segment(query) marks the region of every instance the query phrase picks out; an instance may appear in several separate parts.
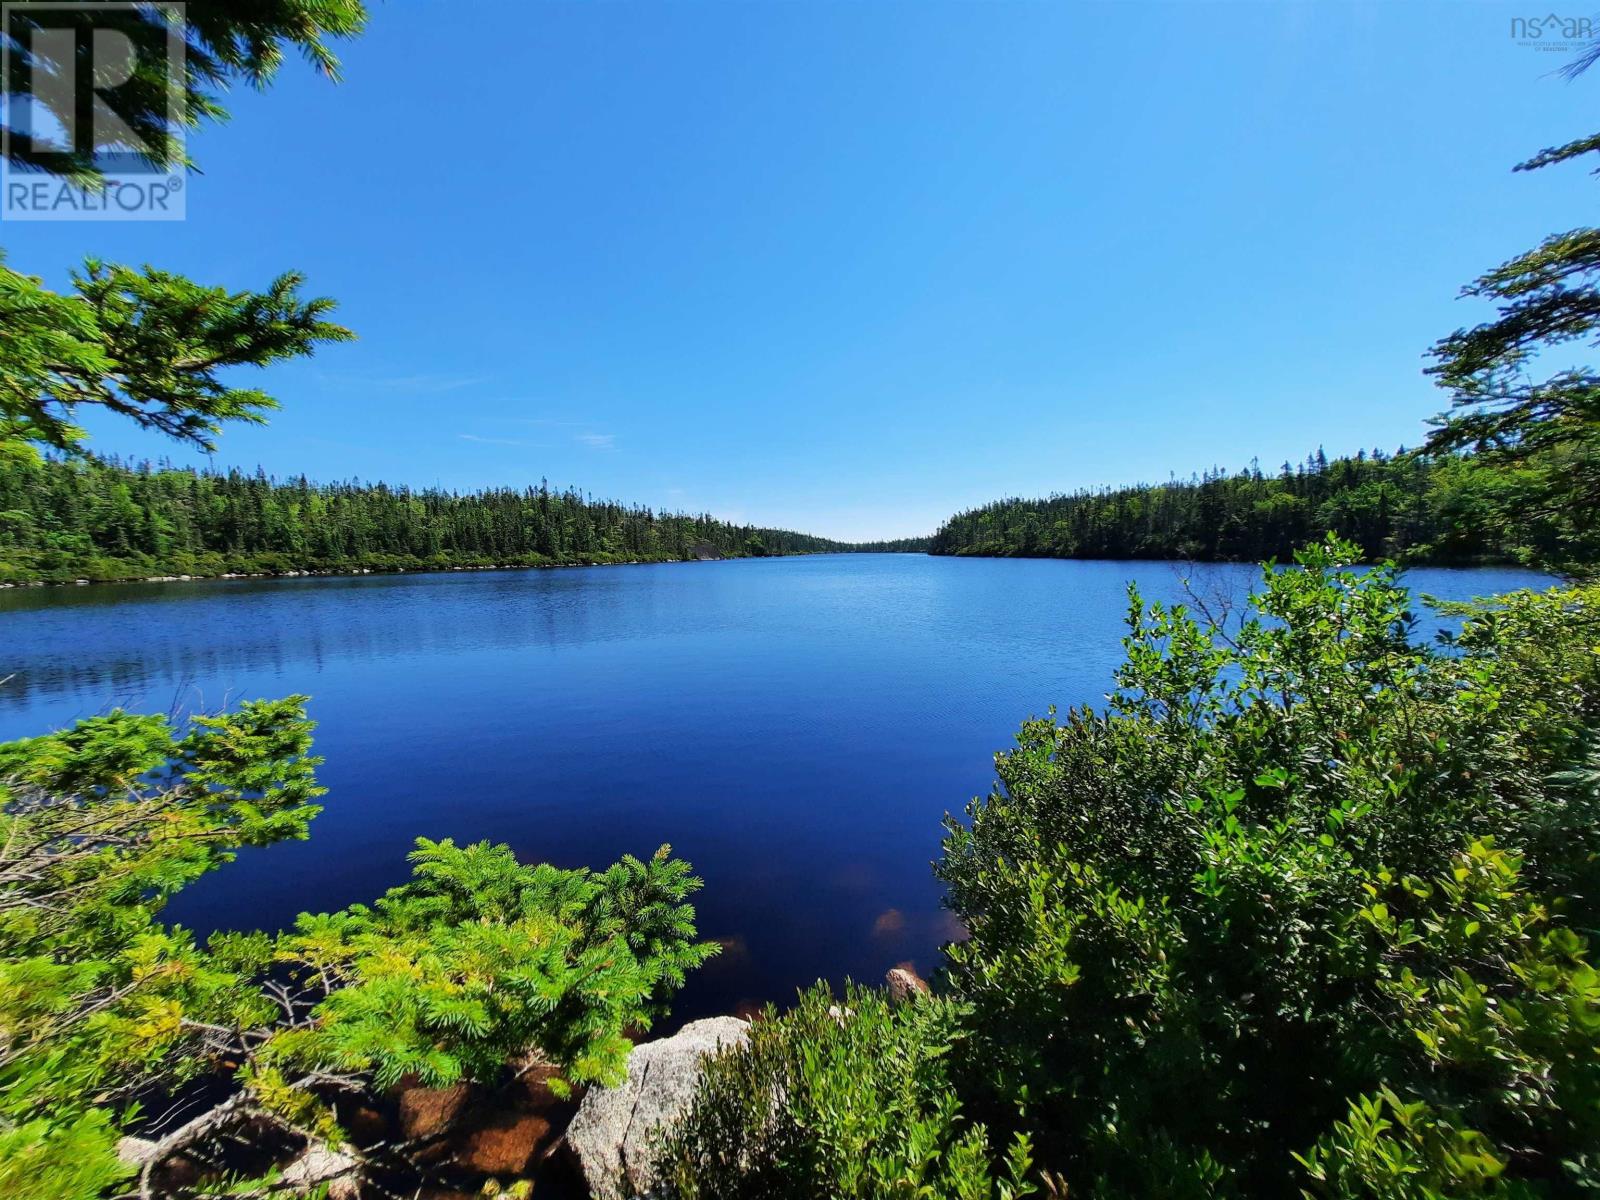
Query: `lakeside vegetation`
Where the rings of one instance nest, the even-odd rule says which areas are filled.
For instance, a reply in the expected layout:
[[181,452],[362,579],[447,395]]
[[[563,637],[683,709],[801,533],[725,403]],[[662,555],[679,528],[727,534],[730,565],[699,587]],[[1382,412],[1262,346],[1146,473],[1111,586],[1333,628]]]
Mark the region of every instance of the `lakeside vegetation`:
[[[188,931],[159,921],[169,897],[234,859],[239,849],[303,838],[320,808],[304,697],[291,697],[177,725],[165,718],[114,711],[63,731],[0,746],[0,1188],[11,1200],[83,1200],[107,1194],[249,1196],[326,1191],[284,1183],[271,1163],[309,1145],[335,1148],[374,1180],[408,1164],[398,1147],[357,1149],[339,1123],[407,1078],[430,1087],[504,1078],[511,1060],[535,1047],[556,1088],[619,1079],[635,1031],[648,1028],[689,971],[718,948],[695,940],[691,894],[701,885],[666,847],[644,862],[627,856],[604,872],[519,864],[508,847],[417,839],[412,878],[369,905],[302,917],[282,933],[224,932],[202,944]],[[162,1133],[138,1168],[116,1155],[120,1134],[138,1127],[149,1099],[222,1084],[226,1099]],[[201,1187],[165,1175],[177,1159],[200,1164]]]
[[705,515],[667,513],[540,486],[466,493],[353,482],[315,485],[304,478],[277,481],[260,472],[205,472],[146,464],[136,466],[81,457],[0,460],[0,582],[112,581],[160,576],[453,569],[467,567],[681,561],[699,556],[737,557],[910,548],[911,544],[850,544],[790,531],[730,523]]
[[657,1162],[669,1196],[691,1198],[961,1196],[1445,1198],[1594,1195],[1600,1176],[1600,979],[1589,950],[1600,924],[1599,588],[1520,593],[1468,612],[1459,638],[1441,647],[1418,642],[1413,604],[1391,568],[1351,569],[1354,547],[1331,542],[1301,555],[1302,571],[1264,570],[1247,619],[1219,624],[1130,595],[1130,635],[1109,704],[1028,721],[998,765],[995,789],[950,820],[936,871],[968,936],[950,945],[934,994],[888,1009],[880,992],[815,993],[754,1029],[750,1045],[715,1063]]
[[[964,928],[929,996],[815,989],[708,1066],[685,1119],[657,1150],[662,1195],[686,1197],[1325,1197],[1335,1200],[1574,1197],[1600,1195],[1600,766],[1600,587],[1582,582],[1460,609],[1461,633],[1437,646],[1418,641],[1412,601],[1390,567],[1353,569],[1395,537],[1386,507],[1409,472],[1477,471],[1500,548],[1571,573],[1591,572],[1600,498],[1600,376],[1577,369],[1531,378],[1536,352],[1600,334],[1600,229],[1561,234],[1478,281],[1499,315],[1439,343],[1435,371],[1453,401],[1419,459],[1362,461],[1281,480],[1209,481],[1152,500],[1172,506],[1157,530],[1194,530],[1200,506],[1231,497],[1253,518],[1260,498],[1316,524],[1372,515],[1371,542],[1323,541],[1299,553],[1300,570],[1265,570],[1249,612],[1211,617],[1130,597],[1126,654],[1107,704],[1025,722],[991,792],[948,821],[937,873]],[[251,849],[307,836],[322,799],[302,696],[184,721],[114,712],[0,747],[0,1193],[18,1200],[312,1196],[328,1188],[280,1169],[310,1147],[328,1151],[357,1195],[425,1195],[437,1165],[360,1131],[359,1117],[399,1082],[502,1084],[538,1060],[556,1091],[617,1080],[631,1043],[713,947],[696,940],[693,874],[668,849],[596,872],[519,863],[507,848],[418,839],[411,879],[371,903],[301,918],[291,930],[195,936],[160,919],[170,897]],[[0,269],[0,436],[18,549],[71,561],[177,562],[176,555],[416,555],[525,552],[676,553],[695,527],[545,489],[470,497],[118,468],[85,460],[74,410],[94,405],[203,446],[225,421],[259,419],[271,398],[219,382],[220,366],[263,365],[348,336],[286,275],[261,293],[229,293],[164,273],[89,265],[72,296]],[[245,23],[217,11],[190,33],[199,84],[266,77],[286,48],[333,67],[323,37],[360,29],[360,4],[286,0]],[[1406,547],[1481,536],[1465,512]],[[1538,156],[1537,167],[1600,150],[1600,135]],[[161,9],[125,13],[145,38],[165,33]],[[175,1095],[202,1107],[181,1125],[161,1124]],[[126,1134],[155,1134],[135,1162],[118,1151]],[[1528,519],[1550,523],[1549,541],[1519,532]],[[197,115],[221,114],[202,88]]]
[[1365,452],[1329,460],[1320,449],[1300,464],[1285,463],[1273,474],[1253,466],[1235,473],[1213,470],[1194,478],[1155,485],[1090,489],[1038,499],[1008,498],[952,516],[932,537],[929,552],[942,555],[1225,561],[1289,560],[1297,549],[1332,534],[1357,546],[1365,559],[1460,565],[1590,560],[1600,555],[1599,534],[1579,509],[1547,505],[1551,476],[1568,469],[1572,454],[1552,454],[1509,468],[1491,468],[1474,455]]

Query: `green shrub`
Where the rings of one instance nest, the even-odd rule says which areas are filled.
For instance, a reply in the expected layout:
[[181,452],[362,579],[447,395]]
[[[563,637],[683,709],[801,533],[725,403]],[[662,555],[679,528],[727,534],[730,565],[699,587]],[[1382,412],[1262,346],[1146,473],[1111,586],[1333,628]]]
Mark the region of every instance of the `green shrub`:
[[998,1125],[1023,1102],[1042,1160],[1080,1191],[1102,1196],[1283,1195],[1314,1184],[1333,1195],[1398,1195],[1372,1174],[1373,1121],[1422,1101],[1433,1124],[1409,1140],[1386,1131],[1393,1154],[1426,1159],[1446,1194],[1493,1159],[1495,1179],[1558,1189],[1593,1171],[1600,1014],[1584,936],[1595,930],[1596,792],[1553,778],[1582,758],[1600,706],[1600,594],[1578,590],[1518,595],[1470,614],[1456,643],[1417,645],[1408,597],[1390,569],[1347,570],[1354,549],[1334,544],[1303,555],[1303,570],[1266,571],[1253,618],[1223,630],[1133,597],[1128,658],[1109,708],[1026,723],[1016,749],[998,759],[999,787],[951,825],[938,872],[972,936],[949,950],[949,983],[971,1012],[958,1076],[976,1110]]
[[655,1161],[662,1194],[684,1198],[805,1198],[956,1197],[967,1200],[1028,1195],[1029,1142],[1019,1135],[1004,1162],[996,1164],[985,1128],[966,1119],[950,1084],[948,1054],[960,1031],[960,1010],[951,1001],[921,997],[893,1007],[880,992],[850,986],[841,1000],[820,984],[802,995],[793,1011],[754,1023],[747,1044],[725,1051],[708,1064],[688,1114],[667,1136]]
[[1356,924],[1381,947],[1384,966],[1379,985],[1423,1048],[1425,1064],[1407,1076],[1405,1098],[1388,1084],[1351,1102],[1348,1115],[1301,1160],[1314,1181],[1313,1194],[1334,1197],[1514,1196],[1600,1193],[1600,973],[1589,963],[1587,942],[1520,889],[1518,860],[1484,840],[1472,844],[1447,873],[1432,881],[1386,879]]
[[[561,1070],[553,1085],[619,1078],[630,1046],[625,1031],[647,1027],[686,974],[715,948],[695,941],[688,896],[701,885],[665,846],[647,862],[628,857],[603,873],[519,864],[507,848],[421,840],[413,856],[414,878],[371,905],[301,919],[282,935],[229,932],[200,945],[188,931],[159,923],[160,910],[172,893],[231,860],[238,848],[306,836],[320,795],[301,696],[195,720],[182,732],[164,718],[114,712],[53,734],[0,747],[0,1194],[89,1200],[127,1174],[113,1155],[117,1135],[139,1125],[138,1097],[210,1076],[231,1084],[231,1097],[209,1115],[164,1136],[160,1157],[197,1152],[240,1127],[274,1130],[290,1146],[311,1138],[341,1144],[334,1099],[368,1098],[410,1074],[429,1084],[497,1080],[510,1059],[532,1049]],[[207,1184],[206,1195],[255,1194],[247,1182]]]

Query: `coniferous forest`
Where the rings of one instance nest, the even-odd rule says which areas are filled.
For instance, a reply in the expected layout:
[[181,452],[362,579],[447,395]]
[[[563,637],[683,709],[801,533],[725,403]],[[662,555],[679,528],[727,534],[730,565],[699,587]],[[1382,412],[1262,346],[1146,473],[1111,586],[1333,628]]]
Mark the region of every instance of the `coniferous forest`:
[[607,500],[547,485],[461,493],[350,480],[327,485],[242,471],[219,472],[82,457],[0,461],[0,582],[139,579],[157,575],[209,576],[297,571],[440,570],[469,567],[677,561],[695,558],[854,552],[928,552],[939,555],[1227,561],[1288,560],[1296,549],[1332,533],[1358,547],[1365,558],[1455,564],[1592,560],[1600,551],[1599,536],[1570,509],[1536,502],[1564,461],[1550,454],[1512,469],[1486,467],[1472,455],[1365,452],[1331,459],[1322,450],[1268,474],[1256,464],[1232,474],[1216,468],[1184,481],[1078,491],[1039,499],[1006,498],[950,517],[932,537],[854,543]]
[[1370,452],[1330,460],[1320,449],[1299,465],[1284,463],[1277,473],[1264,473],[1258,465],[1233,473],[1213,469],[1198,477],[1163,484],[1083,490],[1036,499],[1007,498],[951,517],[932,537],[931,553],[950,555],[1223,561],[1288,560],[1298,548],[1332,534],[1356,545],[1369,561],[1384,558],[1450,564],[1593,559],[1594,535],[1573,509],[1537,503],[1545,477],[1562,469],[1554,460],[1521,464],[1516,470],[1489,470],[1473,456]]
[[573,489],[505,488],[464,494],[353,481],[318,485],[303,478],[278,481],[259,471],[214,473],[147,464],[131,465],[91,459],[23,459],[0,463],[0,582],[137,579],[158,575],[208,576],[298,571],[431,570],[498,565],[533,566],[894,549],[926,549],[926,542],[849,544],[790,531],[734,524],[705,515],[671,513],[587,497]]

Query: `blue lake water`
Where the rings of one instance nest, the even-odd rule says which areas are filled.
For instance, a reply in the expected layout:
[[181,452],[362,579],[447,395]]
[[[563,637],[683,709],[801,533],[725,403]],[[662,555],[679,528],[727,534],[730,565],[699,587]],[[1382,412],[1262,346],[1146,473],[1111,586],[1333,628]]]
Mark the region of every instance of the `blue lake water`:
[[[990,787],[993,753],[1006,746],[1023,717],[1102,698],[1120,658],[1128,579],[1153,599],[1179,599],[1183,568],[1161,563],[953,559],[908,555],[839,556],[553,570],[0,590],[0,741],[41,732],[115,705],[149,711],[217,709],[243,698],[309,693],[328,796],[310,841],[253,851],[176,898],[168,915],[197,929],[283,926],[298,913],[370,899],[407,875],[404,857],[415,836],[508,842],[523,857],[597,866],[671,842],[707,882],[698,899],[701,932],[728,947],[692,979],[674,1014],[681,1019],[790,996],[814,978],[878,980],[889,966],[908,961],[927,972],[953,931],[930,873],[944,815]],[[1457,600],[1545,582],[1524,571],[1417,569],[1407,576],[1415,590]],[[1204,587],[1245,594],[1255,567],[1199,567]]]

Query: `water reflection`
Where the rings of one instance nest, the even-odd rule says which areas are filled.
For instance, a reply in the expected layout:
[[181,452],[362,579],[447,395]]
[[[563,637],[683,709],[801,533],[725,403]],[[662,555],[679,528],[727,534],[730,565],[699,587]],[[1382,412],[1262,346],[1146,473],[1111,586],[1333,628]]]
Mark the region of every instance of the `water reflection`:
[[[930,873],[943,816],[990,786],[993,756],[1026,716],[1103,697],[1121,654],[1126,581],[1135,579],[1151,600],[1181,598],[1181,572],[1166,564],[932,559],[918,556],[830,556],[817,558],[587,569],[11,590],[0,601],[0,739],[36,733],[116,703],[144,709],[213,708],[239,697],[310,692],[328,800],[309,841],[254,851],[180,895],[168,915],[198,928],[282,926],[300,912],[368,899],[405,876],[405,855],[417,835],[505,841],[524,857],[596,866],[670,841],[707,881],[698,903],[702,932],[725,946],[685,992],[680,1017],[784,1000],[815,977],[876,979],[897,962],[935,967],[940,944],[961,936]],[[1529,573],[1416,571],[1416,587],[1454,600],[1540,581]],[[1256,575],[1251,567],[1206,568],[1204,586],[1242,595]]]

